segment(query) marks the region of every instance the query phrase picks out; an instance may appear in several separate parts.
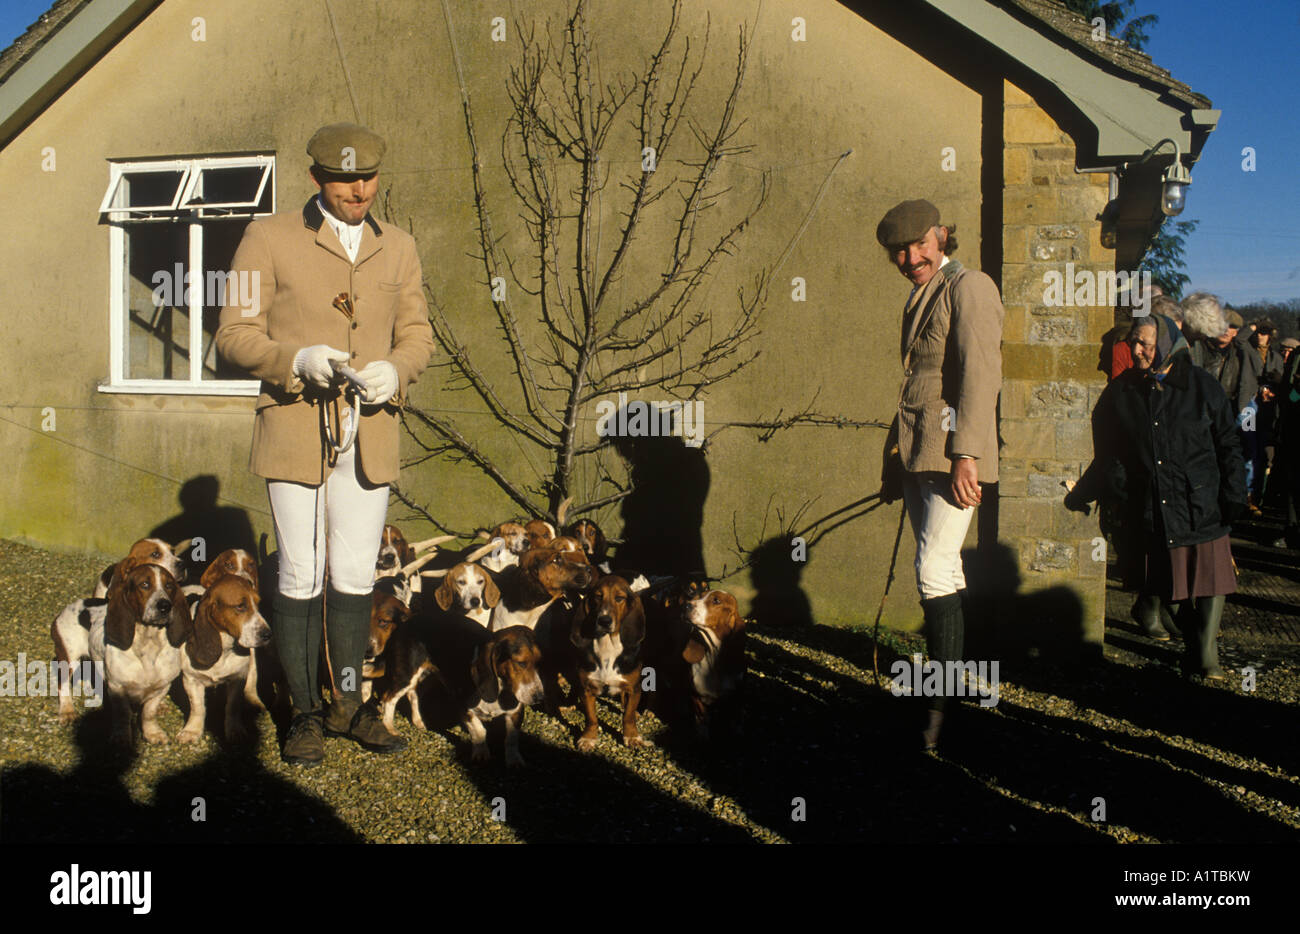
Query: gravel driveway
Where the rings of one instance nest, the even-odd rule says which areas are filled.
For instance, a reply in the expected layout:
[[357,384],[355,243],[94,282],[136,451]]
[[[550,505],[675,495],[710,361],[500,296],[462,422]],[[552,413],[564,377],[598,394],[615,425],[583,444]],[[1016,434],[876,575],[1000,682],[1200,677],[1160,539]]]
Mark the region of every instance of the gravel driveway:
[[[130,754],[108,748],[104,710],[89,712],[68,728],[57,724],[54,698],[0,697],[0,841],[53,841],[662,842],[1103,842],[1108,841],[1257,842],[1300,840],[1300,745],[1296,744],[1300,658],[1284,646],[1252,660],[1250,644],[1238,652],[1225,626],[1225,662],[1260,664],[1256,691],[1186,683],[1175,674],[1172,649],[1146,640],[1132,626],[1111,621],[1104,660],[1086,667],[1065,666],[1030,657],[1004,667],[997,706],[963,705],[938,757],[915,750],[915,700],[891,696],[883,675],[897,654],[920,649],[918,637],[890,633],[881,648],[882,684],[873,679],[870,628],[758,629],[751,638],[746,733],[705,747],[674,741],[653,714],[640,718],[650,749],[630,750],[619,746],[616,710],[602,705],[603,736],[593,755],[578,755],[573,745],[581,714],[571,711],[562,722],[530,710],[521,745],[527,768],[508,772],[501,763],[498,735],[491,764],[470,766],[467,735],[445,715],[427,717],[430,732],[419,733],[399,709],[398,726],[411,745],[397,756],[380,759],[341,739],[327,739],[327,762],[307,772],[280,763],[275,726],[263,713],[251,745],[227,748],[209,733],[200,747],[140,745]],[[105,560],[45,552],[0,540],[0,660],[51,659],[50,623],[64,604],[83,594]],[[177,685],[159,720],[172,736],[181,727],[184,696]],[[1105,820],[1094,820],[1098,798],[1104,799]]]

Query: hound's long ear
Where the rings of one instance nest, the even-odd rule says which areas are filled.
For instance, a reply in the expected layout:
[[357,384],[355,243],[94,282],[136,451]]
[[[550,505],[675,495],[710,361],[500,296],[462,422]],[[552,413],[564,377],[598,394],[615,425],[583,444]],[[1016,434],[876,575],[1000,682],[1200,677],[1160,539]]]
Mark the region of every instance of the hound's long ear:
[[178,586],[176,593],[178,598],[172,602],[172,609],[169,615],[166,630],[169,643],[174,647],[179,647],[193,634],[194,628],[188,604]]
[[500,602],[501,596],[500,592],[491,574],[480,568],[485,580],[483,595],[484,603],[489,609],[493,608]]
[[595,526],[594,556],[599,560],[605,557],[607,550],[607,540],[605,535],[599,526]]
[[128,650],[133,643],[137,616],[129,597],[124,578],[117,576],[109,590],[105,621],[105,639],[108,644],[122,650]]
[[689,664],[694,665],[703,659],[707,653],[707,646],[702,636],[693,630],[692,630],[682,654],[683,659]]
[[210,591],[199,604],[194,619],[191,635],[185,644],[185,649],[194,667],[201,670],[209,668],[220,658],[222,647],[219,633],[211,618],[213,596]]
[[619,627],[619,639],[623,649],[616,662],[616,666],[621,671],[629,670],[636,666],[646,634],[646,624],[644,610],[639,596],[632,595],[630,604]]
[[496,682],[502,686],[498,700],[498,705],[505,710],[513,710],[519,703],[512,691],[512,681],[502,676],[501,669],[510,663],[511,649],[509,640],[501,639],[495,645],[492,652],[492,670]]
[[477,695],[481,700],[491,703],[497,700],[499,692],[499,686],[493,663],[493,650],[486,644],[480,646],[471,667],[471,678],[474,684]]
[[219,565],[219,555],[217,560],[215,558],[203,573],[200,579],[200,585],[206,591],[212,587],[218,579],[226,573]]
[[451,579],[451,574],[448,572],[443,578],[435,593],[435,600],[438,606],[444,611],[448,611],[456,597],[456,592]]

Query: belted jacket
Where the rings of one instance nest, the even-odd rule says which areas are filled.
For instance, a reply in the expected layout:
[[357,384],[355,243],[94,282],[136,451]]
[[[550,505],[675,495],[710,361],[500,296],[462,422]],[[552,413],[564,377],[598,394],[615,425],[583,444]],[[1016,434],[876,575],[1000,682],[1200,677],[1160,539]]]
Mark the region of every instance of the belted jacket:
[[399,415],[409,387],[429,363],[435,345],[423,290],[421,268],[413,238],[405,231],[367,216],[355,262],[350,260],[313,197],[299,213],[284,213],[249,224],[234,257],[232,273],[254,275],[255,304],[245,307],[238,295],[229,297],[221,312],[215,344],[223,359],[262,381],[256,405],[249,471],[266,478],[316,485],[325,481],[334,459],[325,428],[337,437],[343,404],[337,389],[319,390],[291,372],[294,357],[301,348],[322,343],[349,353],[351,366],[357,370],[374,361],[386,360],[397,369],[398,393],[385,405],[361,405],[356,441],[360,472],[371,485],[393,482],[398,477]]

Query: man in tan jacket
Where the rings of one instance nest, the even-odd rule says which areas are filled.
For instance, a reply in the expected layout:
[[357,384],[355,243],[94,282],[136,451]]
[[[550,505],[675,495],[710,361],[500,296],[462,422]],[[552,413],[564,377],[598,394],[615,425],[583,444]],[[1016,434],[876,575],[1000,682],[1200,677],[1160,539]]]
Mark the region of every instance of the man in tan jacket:
[[[312,177],[320,193],[299,210],[249,224],[234,258],[233,273],[252,275],[257,299],[251,308],[228,302],[222,311],[215,343],[223,358],[262,381],[254,425],[249,470],[267,479],[279,553],[278,591],[273,606],[272,627],[288,679],[294,715],[281,756],[288,762],[311,766],[324,759],[323,732],[350,737],[372,752],[393,752],[406,744],[386,731],[372,707],[360,703],[361,672],[369,631],[373,571],[388,503],[388,486],[398,475],[399,414],[408,388],[427,365],[434,347],[414,240],[403,230],[377,221],[368,213],[378,189],[377,172],[386,147],[381,137],[355,124],[333,124],[320,128],[308,144]],[[327,561],[330,581],[324,607],[329,659],[338,698],[322,718],[317,666],[322,636],[321,598]]]
[[[963,600],[965,585],[960,553],[975,507],[982,500],[981,484],[998,481],[996,404],[1001,385],[1000,344],[1004,312],[996,286],[985,273],[967,269],[948,256],[956,249],[955,227],[941,225],[939,210],[926,200],[901,202],[887,213],[878,226],[877,237],[902,275],[914,284],[904,309],[900,350],[904,371],[894,429],[902,468],[902,494],[917,545],[915,565],[930,658],[938,662],[960,661],[964,638]],[[945,697],[931,697],[929,722],[922,738],[927,748],[935,748],[942,723]]]

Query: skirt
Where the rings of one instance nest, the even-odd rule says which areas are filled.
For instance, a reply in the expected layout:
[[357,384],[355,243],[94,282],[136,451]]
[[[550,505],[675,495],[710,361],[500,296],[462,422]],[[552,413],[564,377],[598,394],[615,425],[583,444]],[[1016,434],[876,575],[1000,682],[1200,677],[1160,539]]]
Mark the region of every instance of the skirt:
[[1233,594],[1237,589],[1236,573],[1233,565],[1228,533],[1217,539],[1196,545],[1170,548],[1151,547],[1147,550],[1145,582],[1141,589],[1142,594],[1158,596],[1169,602],[1177,602],[1185,599]]

